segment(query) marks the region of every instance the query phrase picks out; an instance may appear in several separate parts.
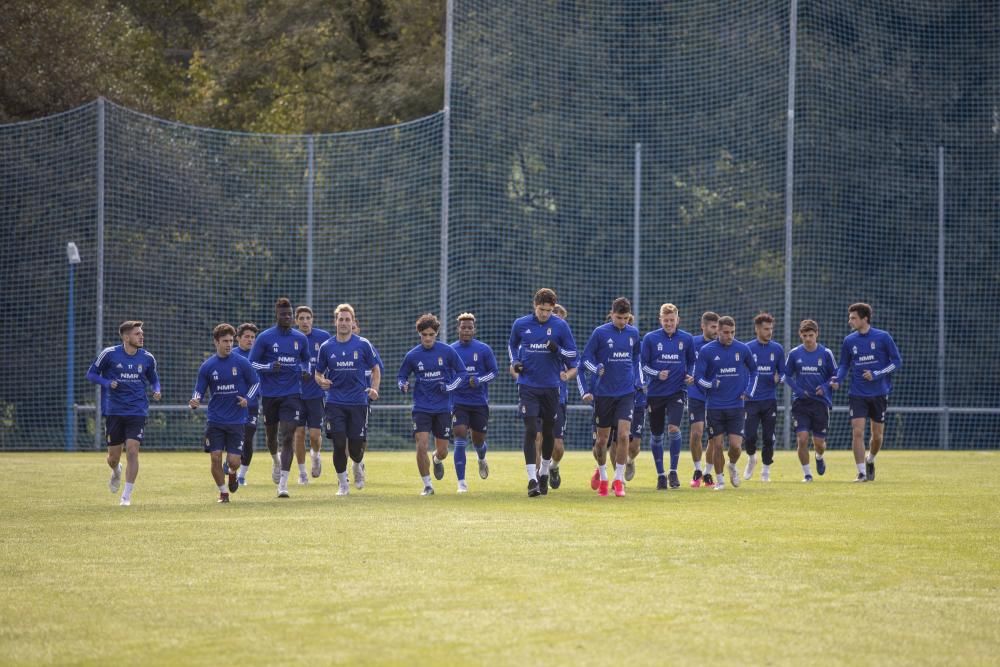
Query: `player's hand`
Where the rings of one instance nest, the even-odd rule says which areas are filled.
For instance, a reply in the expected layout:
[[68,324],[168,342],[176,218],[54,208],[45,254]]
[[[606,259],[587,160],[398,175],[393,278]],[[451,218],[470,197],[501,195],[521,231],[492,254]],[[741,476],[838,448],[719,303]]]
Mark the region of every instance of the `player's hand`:
[[112,380],[109,385],[112,390],[116,389],[118,385],[118,384],[117,380]]
[[665,369],[659,372],[657,376],[660,381],[666,381],[669,375],[669,370]]
[[546,346],[549,351],[553,353],[558,353],[559,349],[559,345],[555,341],[550,339],[547,342]]
[[749,399],[746,393],[741,393],[740,398],[740,399],[744,401],[749,400]]
[[523,372],[523,362],[518,361],[511,364],[511,370],[514,374],[519,375]]
[[448,394],[447,384],[443,381],[439,381],[436,385],[436,389],[443,394]]
[[871,381],[875,378],[870,370],[865,370],[862,375],[864,379],[868,381]]
[[590,393],[587,393],[583,395],[581,400],[585,403],[590,404],[593,400],[594,396]]
[[196,398],[193,398],[189,400],[189,406],[192,410],[196,410],[200,405],[200,400]]
[[775,372],[774,375],[774,381],[777,385],[781,383],[781,378],[779,373]]
[[692,375],[685,375],[685,382],[687,385],[691,385],[694,383],[695,379]]
[[282,368],[282,366],[280,361],[275,361],[272,363],[271,370],[273,372],[280,372]]
[[238,404],[243,408],[247,407],[248,403],[246,398],[241,396],[238,396]]
[[367,388],[366,392],[370,400],[377,401],[379,397],[379,394],[377,390],[373,388]]
[[835,391],[839,389],[839,383],[835,381],[834,381],[830,383],[830,385],[831,389],[835,390]]
[[567,382],[569,379],[569,372],[565,370],[564,370],[560,372],[560,378],[563,382]]
[[301,371],[300,373],[301,379],[304,383],[313,377],[308,371]]
[[597,367],[597,376],[599,377],[603,377],[605,370],[605,368],[603,364],[598,364]]
[[161,392],[155,391],[157,392],[153,392],[152,396],[154,401],[159,401],[161,398]]
[[816,389],[815,394],[818,396],[824,396],[825,392],[823,386],[818,386]]
[[476,376],[471,374],[468,378],[468,383],[471,388],[474,388],[478,386],[478,381]]
[[325,390],[330,388],[332,385],[332,381],[326,378],[318,375],[315,379],[319,387]]
[[409,382],[407,381],[403,381],[398,384],[400,391],[404,393],[408,393],[409,389]]

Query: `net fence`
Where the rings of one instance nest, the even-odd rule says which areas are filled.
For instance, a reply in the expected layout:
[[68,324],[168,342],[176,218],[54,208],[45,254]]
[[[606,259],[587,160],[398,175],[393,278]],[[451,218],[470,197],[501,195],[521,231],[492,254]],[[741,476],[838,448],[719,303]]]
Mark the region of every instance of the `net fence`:
[[[987,448],[1000,421],[1000,362],[967,340],[1000,310],[1000,76],[1000,18],[986,3],[966,2],[658,2],[454,0],[448,110],[401,126],[336,135],[282,136],[213,131],[155,119],[102,100],[57,116],[0,127],[3,246],[0,250],[0,292],[13,361],[0,379],[0,449],[91,447],[95,444],[94,389],[83,377],[98,348],[115,343],[121,320],[141,318],[164,385],[164,404],[151,412],[145,445],[160,448],[199,447],[204,415],[184,408],[217,322],[271,324],[277,296],[314,307],[317,327],[331,329],[333,306],[348,301],[387,365],[386,384],[371,430],[373,447],[409,447],[409,410],[391,381],[404,352],[418,342],[412,324],[421,312],[477,314],[478,337],[492,346],[502,364],[511,321],[530,310],[531,294],[541,285],[556,289],[581,348],[619,294],[634,299],[641,332],[654,328],[660,303],[678,304],[683,327],[696,334],[701,311],[733,315],[741,340],[752,337],[752,317],[762,310],[776,315],[776,341],[795,346],[800,319],[818,320],[822,342],[839,352],[850,302],[873,304],[875,325],[892,332],[905,359],[892,396],[888,446]],[[490,446],[519,447],[515,384],[506,375],[494,382]],[[590,448],[589,412],[572,393],[568,447]],[[831,428],[831,447],[849,445],[845,395],[839,395]],[[789,93],[794,97],[793,161],[788,172]],[[64,249],[70,240],[79,246],[82,262],[69,268]]]

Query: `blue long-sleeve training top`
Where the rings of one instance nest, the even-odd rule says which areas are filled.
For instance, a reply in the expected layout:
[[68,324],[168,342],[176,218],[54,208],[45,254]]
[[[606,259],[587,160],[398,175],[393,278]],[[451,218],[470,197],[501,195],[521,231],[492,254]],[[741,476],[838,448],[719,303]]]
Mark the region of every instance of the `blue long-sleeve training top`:
[[748,399],[753,399],[757,376],[756,368],[750,350],[744,343],[735,340],[728,346],[716,340],[705,345],[699,352],[695,373],[696,382],[706,394],[706,407],[712,409],[735,409],[744,407],[744,400],[740,397],[745,394]]
[[[688,398],[698,400],[705,402],[706,398],[705,394],[696,382],[688,386]],[[706,339],[703,334],[697,334],[693,339],[696,362],[701,349],[706,345],[715,339]]]
[[[309,340],[302,332],[291,328],[282,330],[278,325],[265,330],[258,335],[251,350],[249,359],[260,380],[262,397],[279,397],[293,395],[301,395],[302,383],[301,374],[310,372]],[[280,367],[275,371],[276,361]]]
[[[765,344],[756,338],[746,343],[753,356],[757,371],[757,385],[753,397],[753,401],[768,401],[777,399],[776,389],[781,377],[785,375],[785,358],[783,347],[773,340]],[[779,378],[776,382],[775,375]]]
[[[465,368],[466,374],[466,379],[452,395],[453,403],[457,405],[478,406],[488,405],[489,401],[488,390],[488,384],[497,378],[498,368],[495,356],[491,348],[486,344],[477,339],[473,339],[467,343],[456,341],[450,345],[459,356]],[[475,378],[476,386],[470,386],[471,378]]]
[[[842,345],[837,378],[837,382],[841,384],[850,372],[850,382],[849,395],[869,398],[891,394],[892,386],[891,375],[902,367],[901,355],[892,337],[885,331],[871,327],[865,335],[856,331],[847,336]],[[864,379],[863,374],[866,370],[871,372],[874,378],[870,381]]]
[[333,383],[325,393],[326,403],[337,405],[365,405],[369,403],[367,390],[371,385],[371,373],[374,368],[381,367],[379,356],[373,345],[367,339],[352,333],[348,341],[341,341],[335,336],[328,339],[321,345],[317,358],[316,372]]
[[[253,396],[252,400],[248,398],[248,410],[254,410],[259,407],[260,395],[259,386],[257,391]],[[234,346],[232,350],[232,354],[237,354],[249,361],[249,357],[251,350],[244,350],[238,346]],[[258,381],[259,383],[259,376]]]
[[603,366],[604,372],[594,382],[593,392],[595,396],[616,397],[633,394],[642,383],[640,373],[641,342],[638,330],[630,324],[619,330],[613,323],[609,322],[596,328],[588,340],[581,358],[581,364],[589,373],[598,374],[599,366]]
[[[830,385],[837,373],[836,362],[833,352],[821,344],[817,344],[816,349],[810,352],[802,345],[795,347],[789,354],[786,365],[784,380],[791,389],[793,394],[793,400],[817,400],[825,403],[828,407],[832,407],[832,389]],[[818,387],[823,387],[823,392],[820,396],[816,392]]]
[[309,371],[309,377],[302,379],[302,384],[301,395],[303,399],[315,399],[324,397],[324,392],[315,381],[311,374],[316,370],[316,366],[319,350],[324,343],[332,337],[328,331],[314,327],[306,336],[308,340],[310,362]]
[[[648,397],[666,397],[687,389],[686,376],[693,375],[696,358],[695,343],[690,333],[679,329],[669,335],[664,329],[660,328],[646,334],[643,338],[641,348],[642,370],[647,379]],[[669,372],[666,380],[659,380],[659,373],[664,370]]]
[[243,424],[247,421],[248,409],[239,405],[240,396],[249,402],[255,398],[259,390],[259,380],[249,361],[239,354],[231,353],[224,358],[215,353],[201,365],[192,397],[201,401],[208,391],[211,395],[208,405],[208,422],[213,424],[232,425]]
[[[160,382],[157,374],[155,357],[141,347],[132,355],[125,352],[123,344],[104,348],[90,367],[86,376],[88,380],[102,387],[102,413],[106,415],[125,416],[147,416],[149,404],[146,387],[149,386],[152,392],[160,392]],[[111,388],[111,382],[117,382],[116,388]]]
[[[567,322],[555,316],[550,317],[542,324],[535,315],[531,314],[518,319],[513,323],[508,345],[508,354],[511,364],[520,361],[523,365],[522,372],[518,375],[517,384],[538,388],[558,388],[561,381],[560,374],[564,363],[575,364],[577,359],[577,347],[571,330]],[[555,342],[556,350],[550,351],[549,341]]]
[[429,350],[419,343],[405,355],[397,375],[397,384],[401,389],[408,381],[411,374],[415,377],[415,382],[409,384],[413,394],[413,411],[430,413],[451,412],[451,394],[465,379],[465,369],[457,352],[449,345],[436,341]]

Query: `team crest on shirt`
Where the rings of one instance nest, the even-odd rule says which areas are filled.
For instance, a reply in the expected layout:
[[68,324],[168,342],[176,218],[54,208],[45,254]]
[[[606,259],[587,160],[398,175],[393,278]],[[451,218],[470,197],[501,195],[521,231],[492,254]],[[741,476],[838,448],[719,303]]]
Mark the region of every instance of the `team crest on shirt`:
[[824,366],[823,365],[823,359],[821,358],[819,358],[817,364],[820,367]]
[[277,354],[279,350],[279,347],[277,343],[276,343],[272,345],[272,349],[275,354]]
[[317,352],[319,351],[320,345],[318,341],[317,343],[315,343],[314,347]]
[[297,351],[299,348],[299,346],[298,341],[293,341],[293,345],[295,350]]
[[421,360],[417,365],[417,369],[420,371],[422,371],[424,370],[424,366]]
[[610,337],[607,341],[607,343],[609,347],[613,347],[613,339],[611,338]]
[[740,355],[737,351],[737,353],[735,353],[735,360],[738,361],[740,360]]
[[438,359],[438,364],[439,366],[443,366],[443,358],[439,356]]
[[679,350],[683,350],[684,349],[684,345],[683,341],[682,341],[678,343],[678,348]]
[[234,366],[232,369],[232,375],[235,376],[233,377],[238,376],[238,369]]
[[873,340],[871,343],[871,349],[874,350],[875,350],[876,346],[875,342]]
[[661,351],[663,350],[663,346],[662,343],[658,343],[657,346],[657,351]]
[[858,354],[858,350],[856,346],[852,346],[852,352],[855,356],[856,355]]
[[478,362],[478,353],[474,353],[473,358],[474,362]]
[[552,331],[551,327],[547,329],[546,334],[550,336],[552,335]]
[[770,355],[770,359],[773,363],[775,360],[775,356],[773,352]]
[[[143,372],[143,368],[141,364],[139,364],[137,368],[138,373],[142,373]],[[873,345],[874,347],[874,344]]]
[[354,351],[354,353],[353,355],[355,360],[359,359],[358,358],[358,351]]
[[217,371],[213,371],[212,375],[212,379],[216,381],[218,381],[219,377],[219,375]]

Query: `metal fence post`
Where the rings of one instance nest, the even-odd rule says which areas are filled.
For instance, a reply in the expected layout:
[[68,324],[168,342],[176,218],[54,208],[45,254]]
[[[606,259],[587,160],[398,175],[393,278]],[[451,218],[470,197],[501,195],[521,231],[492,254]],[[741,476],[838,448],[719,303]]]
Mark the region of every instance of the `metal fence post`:
[[632,311],[635,319],[634,326],[641,331],[640,325],[641,311],[639,306],[640,296],[640,270],[641,212],[641,185],[642,163],[641,153],[642,143],[636,142],[634,149],[634,216],[633,239],[633,266]]
[[[96,260],[96,308],[95,321],[96,337],[95,358],[103,348],[104,278],[105,240],[105,114],[105,100],[102,96],[97,102],[97,153],[96,176],[97,203]],[[95,418],[94,449],[102,449],[102,435],[101,420],[102,416],[101,387],[97,386],[95,390]]]
[[314,137],[309,135],[307,141],[307,239],[306,304],[315,309],[316,305],[313,301],[314,293],[314,197],[315,172],[314,151]]
[[[791,349],[792,323],[792,243],[793,207],[794,169],[794,131],[797,25],[797,0],[790,0],[788,85],[787,100],[785,208],[785,260],[784,293],[785,300],[783,342],[786,353]],[[783,439],[785,448],[789,448],[791,441],[791,390],[786,386],[783,393]]]
[[440,316],[441,326],[438,340],[447,341],[449,320],[448,309],[449,292],[448,288],[449,274],[449,212],[450,180],[450,110],[453,58],[453,22],[454,4],[453,0],[446,0],[446,34],[444,84],[444,94],[441,181],[441,216],[440,235],[441,239],[440,256]]
[[940,447],[944,449],[950,449],[949,434],[949,411],[946,402],[945,371],[946,328],[945,323],[945,218],[944,146],[938,146],[938,281],[937,290],[938,312],[938,376],[939,392],[938,401],[941,409],[940,426]]

